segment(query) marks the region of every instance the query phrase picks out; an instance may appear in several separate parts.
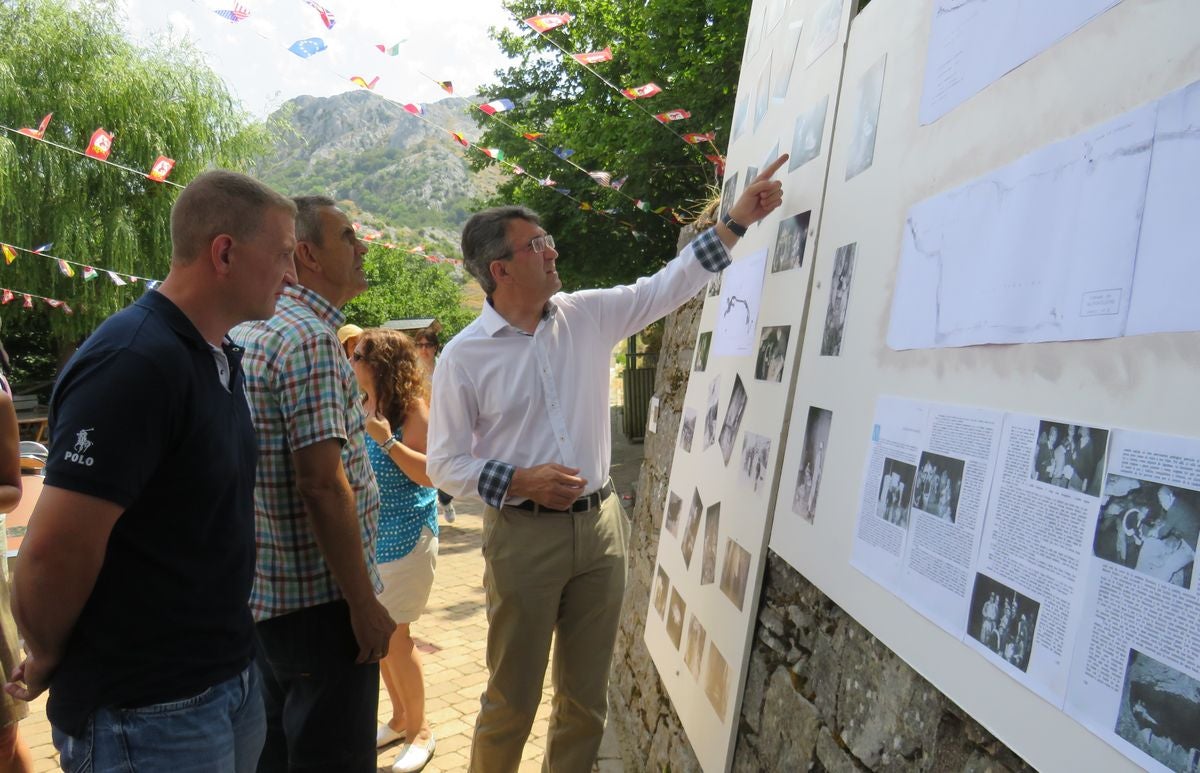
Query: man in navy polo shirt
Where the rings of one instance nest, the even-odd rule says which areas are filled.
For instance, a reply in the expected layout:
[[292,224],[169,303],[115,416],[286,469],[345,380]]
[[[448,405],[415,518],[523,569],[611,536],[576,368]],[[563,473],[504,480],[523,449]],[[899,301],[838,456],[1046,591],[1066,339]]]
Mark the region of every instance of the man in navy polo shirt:
[[50,407],[51,448],[44,489],[31,518],[14,584],[15,613],[28,653],[5,690],[28,701],[49,687],[48,713],[63,769],[130,770],[253,771],[266,733],[261,694],[253,664],[254,628],[247,604],[256,564],[253,507],[256,448],[237,347],[225,334],[238,322],[270,317],[283,287],[294,282],[295,207],[288,199],[245,175],[219,170],[199,175],[178,197],[171,214],[172,257],[169,274],[159,287],[104,322],[69,361],[55,388]]

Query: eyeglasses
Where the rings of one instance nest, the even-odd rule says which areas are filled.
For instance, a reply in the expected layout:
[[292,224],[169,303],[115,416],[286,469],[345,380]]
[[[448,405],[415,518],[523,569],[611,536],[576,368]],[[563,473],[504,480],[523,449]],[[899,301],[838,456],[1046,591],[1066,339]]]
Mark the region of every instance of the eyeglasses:
[[536,254],[543,254],[547,248],[551,249],[555,248],[555,242],[553,236],[549,234],[542,234],[532,239],[526,246],[530,251]]

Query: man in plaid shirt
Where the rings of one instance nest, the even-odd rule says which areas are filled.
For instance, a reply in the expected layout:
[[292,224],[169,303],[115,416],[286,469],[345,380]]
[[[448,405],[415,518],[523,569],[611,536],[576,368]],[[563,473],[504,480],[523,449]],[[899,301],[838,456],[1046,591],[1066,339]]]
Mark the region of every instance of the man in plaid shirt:
[[255,491],[258,566],[250,604],[264,657],[260,659],[269,732],[258,771],[317,770],[376,771],[375,734],[379,684],[378,661],[386,654],[394,623],[375,595],[382,588],[375,568],[375,543],[379,502],[375,479],[366,455],[360,391],[335,332],[345,321],[339,308],[367,288],[362,261],[367,248],[358,240],[347,216],[327,197],[297,197],[296,258],[298,285],[285,289],[270,320],[240,326],[233,334],[245,347],[246,388],[258,437],[259,463]]

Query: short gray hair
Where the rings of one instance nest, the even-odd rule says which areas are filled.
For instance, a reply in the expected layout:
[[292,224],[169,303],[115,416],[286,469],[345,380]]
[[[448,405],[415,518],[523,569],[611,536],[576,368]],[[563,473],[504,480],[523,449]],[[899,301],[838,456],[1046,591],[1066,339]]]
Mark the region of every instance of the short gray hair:
[[534,211],[526,207],[513,205],[490,208],[473,215],[464,226],[461,244],[465,267],[479,282],[486,295],[490,297],[496,289],[496,284],[490,273],[490,264],[497,260],[508,260],[512,255],[507,234],[508,222],[517,218],[540,226],[540,218]]
[[202,249],[206,249],[218,235],[225,234],[241,239],[246,239],[259,228],[264,213],[271,208],[285,211],[294,216],[297,209],[291,200],[255,179],[243,174],[223,169],[215,169],[203,173],[192,180],[179,195],[172,208],[170,218],[172,245],[172,262],[181,265],[190,264]]
[[297,208],[296,231],[296,240],[312,243],[323,247],[323,236],[319,214],[322,209],[331,207],[336,208],[336,202],[328,196],[311,195],[291,198]]

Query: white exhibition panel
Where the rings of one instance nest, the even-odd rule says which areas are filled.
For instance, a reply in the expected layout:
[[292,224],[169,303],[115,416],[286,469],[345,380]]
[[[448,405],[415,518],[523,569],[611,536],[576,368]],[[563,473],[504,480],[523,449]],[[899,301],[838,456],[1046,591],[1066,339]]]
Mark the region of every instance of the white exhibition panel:
[[[1055,419],[1080,424],[1200,438],[1200,415],[1193,395],[1200,350],[1196,333],[1163,334],[1090,341],[894,351],[885,344],[908,211],[920,202],[992,172],[1046,146],[1077,135],[1200,80],[1200,5],[1190,0],[1123,0],[925,126],[919,119],[934,1],[876,0],[850,25],[840,102],[829,160],[829,180],[817,233],[813,281],[774,510],[770,547],[1036,769],[1048,770],[1136,770],[1137,765],[980,654],[850,565],[878,398],[888,396]],[[858,153],[850,128],[860,107],[853,97],[863,76],[886,55],[886,68],[872,165],[848,180],[844,172]],[[821,356],[824,328],[839,247],[857,244],[839,356]],[[811,465],[814,442],[809,441],[809,467],[821,472],[811,522],[795,511],[809,506],[794,490],[802,476],[807,417],[814,406],[830,414],[813,413],[829,424],[818,463]],[[1195,262],[1196,245],[1180,238],[1178,248]],[[765,294],[761,315],[773,313]],[[803,111],[806,106],[789,101],[788,110]]]
[[[706,771],[727,770],[732,758],[765,558],[783,429],[786,425],[804,314],[834,124],[845,39],[853,0],[764,0],[752,8],[726,176],[727,200],[734,199],[769,161],[797,147],[805,161],[785,163],[775,177],[784,183],[783,206],[743,237],[733,252],[734,262],[711,289],[701,315],[699,351],[709,352],[705,369],[691,372],[669,486],[644,639],[699,760]],[[741,423],[726,428],[731,402],[741,402]],[[711,397],[717,401],[716,421],[708,431]],[[691,530],[693,501],[697,495],[701,505]],[[801,113],[815,119],[796,128]],[[741,329],[749,318],[750,334]]]

